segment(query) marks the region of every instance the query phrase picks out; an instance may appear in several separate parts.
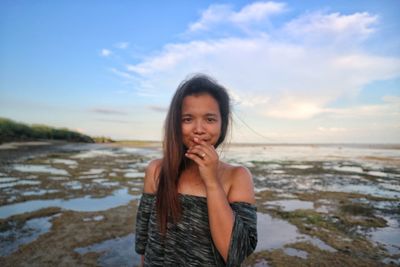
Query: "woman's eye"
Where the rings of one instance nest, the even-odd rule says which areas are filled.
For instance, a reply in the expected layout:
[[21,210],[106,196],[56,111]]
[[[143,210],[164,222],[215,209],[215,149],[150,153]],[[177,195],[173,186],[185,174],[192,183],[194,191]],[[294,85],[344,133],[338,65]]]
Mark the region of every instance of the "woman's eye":
[[209,122],[213,122],[217,120],[214,118],[207,118],[208,123]]
[[182,121],[185,122],[190,122],[191,120],[191,118],[183,118]]

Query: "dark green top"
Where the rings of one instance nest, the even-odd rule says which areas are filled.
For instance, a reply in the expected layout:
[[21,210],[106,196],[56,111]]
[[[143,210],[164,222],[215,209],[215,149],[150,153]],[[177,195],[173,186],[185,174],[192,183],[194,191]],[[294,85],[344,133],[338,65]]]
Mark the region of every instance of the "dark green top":
[[135,244],[135,248],[136,252],[144,256],[144,266],[240,266],[244,259],[254,251],[257,243],[257,215],[255,206],[244,202],[236,202],[230,203],[235,219],[231,237],[230,246],[226,264],[215,246],[212,239],[209,224],[208,216],[207,199],[204,197],[180,194],[179,197],[182,207],[182,216],[180,221],[176,224],[168,223],[166,235],[162,239],[156,217],[155,195],[144,193],[141,198],[137,214]]

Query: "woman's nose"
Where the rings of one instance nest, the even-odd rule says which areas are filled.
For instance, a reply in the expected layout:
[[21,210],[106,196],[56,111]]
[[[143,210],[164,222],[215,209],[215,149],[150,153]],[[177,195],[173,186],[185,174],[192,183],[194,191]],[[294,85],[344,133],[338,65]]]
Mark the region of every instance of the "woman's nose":
[[197,121],[195,124],[194,131],[195,134],[201,134],[205,133],[205,131],[203,123],[201,121]]

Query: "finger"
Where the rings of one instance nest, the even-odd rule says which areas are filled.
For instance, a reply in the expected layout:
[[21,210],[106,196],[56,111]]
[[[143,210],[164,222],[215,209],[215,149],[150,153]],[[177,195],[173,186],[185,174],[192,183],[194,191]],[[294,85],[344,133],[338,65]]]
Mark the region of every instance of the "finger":
[[196,137],[194,137],[193,141],[199,145],[195,145],[195,146],[199,146],[203,147],[210,152],[211,152],[215,151],[215,147],[211,145],[210,146],[207,142],[200,139]]
[[193,148],[187,151],[187,153],[193,154],[198,156],[202,159],[204,159],[204,158],[207,154],[204,150],[203,148],[199,147],[195,148]]
[[203,165],[203,162],[199,155],[191,153],[185,153],[185,156],[191,159],[197,163],[199,165]]

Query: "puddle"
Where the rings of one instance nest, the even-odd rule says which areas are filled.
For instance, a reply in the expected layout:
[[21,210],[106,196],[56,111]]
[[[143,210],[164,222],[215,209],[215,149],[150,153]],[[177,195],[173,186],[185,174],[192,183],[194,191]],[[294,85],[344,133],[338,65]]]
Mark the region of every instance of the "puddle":
[[82,255],[86,254],[90,252],[95,252],[101,254],[97,261],[98,266],[121,266],[119,267],[128,266],[139,266],[141,262],[140,256],[133,250],[134,246],[135,234],[130,234],[126,236],[108,240],[92,245],[86,247],[76,248],[74,251]]
[[87,222],[90,221],[101,221],[105,218],[104,217],[103,215],[99,215],[97,216],[90,217],[86,218],[83,218],[83,221]]
[[64,181],[69,179],[66,177],[49,177],[48,179],[56,181]]
[[24,180],[19,180],[15,182],[1,183],[0,184],[0,188],[14,187],[20,185],[38,185],[42,183],[40,181]]
[[294,256],[299,257],[303,259],[307,259],[308,255],[309,254],[305,251],[300,250],[292,248],[284,248],[283,250],[285,253],[286,254],[290,256]]
[[96,175],[89,175],[85,176],[81,176],[77,179],[99,179],[97,178],[101,177],[103,176]]
[[380,171],[370,171],[366,173],[368,174],[368,175],[380,177],[388,177],[388,174]]
[[383,218],[387,221],[388,225],[387,227],[380,228],[376,228],[376,229],[369,233],[370,238],[375,242],[383,244],[389,254],[393,255],[398,254],[400,253],[400,226],[398,220],[389,217],[385,217]]
[[119,155],[114,151],[105,149],[103,150],[91,150],[79,153],[79,154],[71,156],[71,158],[83,159],[87,159],[92,158],[104,156],[115,157]]
[[62,186],[69,188],[67,189],[71,189],[76,190],[81,189],[83,188],[82,184],[78,181],[70,181],[62,184],[64,185]]
[[92,169],[91,169],[88,171],[80,173],[83,175],[91,175],[100,174],[104,172],[105,171],[104,169],[94,168]]
[[330,169],[332,169],[336,171],[343,172],[347,172],[363,174],[364,172],[362,168],[361,167],[353,166],[334,166]]
[[55,164],[63,164],[69,166],[73,166],[78,165],[78,162],[74,160],[66,159],[51,159],[47,162]]
[[258,261],[253,265],[251,266],[253,267],[270,267],[270,266],[266,260],[263,259]]
[[363,194],[380,197],[399,198],[400,198],[400,192],[390,190],[386,189],[378,184],[331,184],[333,185],[323,186],[316,186],[315,189],[321,191],[347,192],[348,193],[358,193]]
[[294,199],[290,199],[288,200],[284,200],[268,201],[263,204],[266,204],[268,206],[276,206],[280,207],[283,211],[288,211],[288,212],[300,209],[314,209],[314,205],[313,202],[307,201],[303,201]]
[[309,242],[323,250],[326,250],[330,252],[336,252],[336,250],[317,238],[313,238],[309,236],[302,234],[298,232],[295,226],[283,220],[271,217],[270,215],[257,212],[257,219],[258,243],[255,251],[269,250],[281,248],[286,244],[293,243],[301,241],[309,241]]
[[103,182],[101,183],[103,186],[110,187],[115,187],[120,185],[119,182]]
[[128,172],[130,173],[126,173],[124,176],[124,177],[129,178],[143,178],[145,175],[145,173],[141,172]]
[[296,165],[291,165],[287,166],[288,168],[303,169],[303,170],[306,169],[313,168],[313,166],[311,165],[304,165],[298,164]]
[[21,245],[29,243],[37,239],[41,235],[49,231],[52,225],[50,221],[56,216],[36,218],[26,221],[23,227],[18,227],[14,224],[11,230],[0,232],[0,256],[5,256],[9,255],[18,250]]
[[35,196],[48,194],[55,193],[59,192],[59,190],[47,190],[39,189],[41,190],[29,191],[24,192],[20,195],[27,196]]
[[140,195],[133,196],[128,193],[128,188],[118,190],[114,191],[112,195],[101,198],[92,198],[89,196],[67,200],[60,199],[42,200],[34,200],[2,206],[0,208],[0,218],[6,218],[13,215],[20,214],[25,212],[29,212],[49,207],[59,207],[65,209],[76,211],[100,211],[128,204],[131,200],[140,198]]
[[18,179],[19,178],[9,177],[0,177],[0,183],[4,183],[17,181]]
[[16,170],[20,172],[25,172],[44,173],[48,173],[56,175],[69,175],[69,174],[66,170],[58,169],[51,167],[47,165],[29,165],[21,164],[17,164],[13,166],[14,170]]

